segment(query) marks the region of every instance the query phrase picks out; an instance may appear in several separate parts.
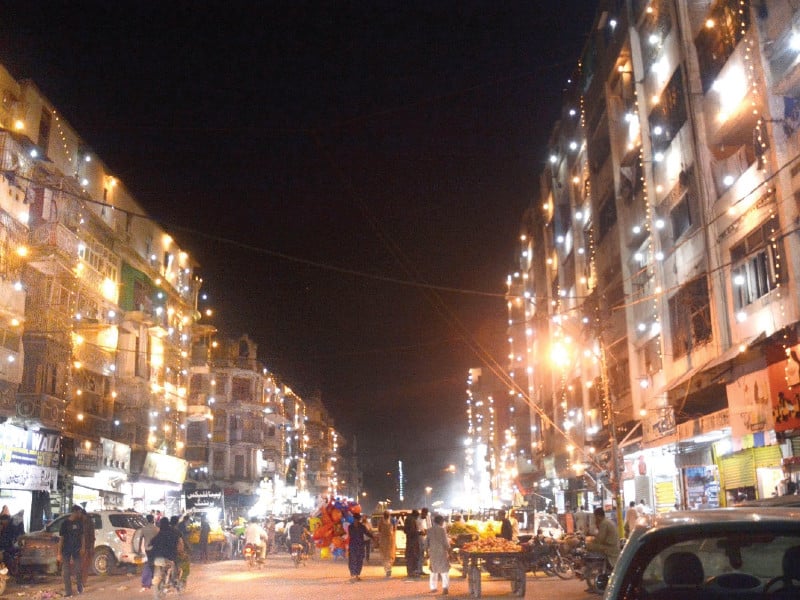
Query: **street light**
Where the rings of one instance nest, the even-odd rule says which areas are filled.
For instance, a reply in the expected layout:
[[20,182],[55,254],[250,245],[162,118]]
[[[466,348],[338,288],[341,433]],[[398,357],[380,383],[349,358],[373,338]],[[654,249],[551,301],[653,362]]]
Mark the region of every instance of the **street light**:
[[432,486],[427,486],[425,487],[426,501],[426,506],[430,506],[430,498],[432,490]]

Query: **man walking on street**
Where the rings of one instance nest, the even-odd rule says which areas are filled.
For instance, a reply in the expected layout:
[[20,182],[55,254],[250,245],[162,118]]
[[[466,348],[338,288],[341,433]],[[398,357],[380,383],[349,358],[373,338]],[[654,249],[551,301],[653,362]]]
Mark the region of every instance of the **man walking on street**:
[[95,530],[93,517],[84,509],[81,516],[83,531],[83,553],[81,559],[81,570],[82,580],[85,585],[88,581],[89,568],[93,561],[94,548],[95,542]]
[[406,515],[403,527],[406,538],[406,560],[407,576],[410,578],[417,578],[421,575],[417,572],[419,556],[419,541],[420,537],[418,527],[418,519],[420,514],[417,509],[414,509],[410,515]]
[[418,520],[418,525],[419,539],[418,543],[419,547],[419,551],[417,563],[417,573],[419,576],[426,575],[424,571],[424,567],[426,547],[426,538],[428,529],[431,527],[431,522],[428,509],[423,507],[420,512]]
[[69,597],[73,596],[71,581],[73,572],[75,576],[78,595],[83,592],[82,566],[81,561],[83,545],[83,509],[79,505],[74,505],[68,518],[63,521],[59,532],[60,538],[57,558],[62,565],[62,573],[64,585],[64,596]]
[[153,574],[153,570],[149,560],[149,556],[148,549],[153,538],[158,534],[159,530],[155,523],[154,514],[146,514],[147,525],[135,531],[132,542],[132,546],[135,553],[140,554],[145,554],[147,559],[143,565],[141,578],[142,590],[150,589],[152,582]]
[[379,523],[378,528],[379,535],[378,540],[381,557],[386,577],[391,577],[393,564],[396,556],[396,539],[395,537],[396,527],[388,510],[383,512],[383,517]]
[[450,562],[449,554],[450,550],[450,543],[443,525],[445,519],[440,515],[435,515],[433,526],[427,531],[426,541],[428,549],[430,562],[429,567],[430,574],[429,579],[429,587],[431,593],[437,593],[437,579],[441,577],[442,583],[442,595],[448,595]]

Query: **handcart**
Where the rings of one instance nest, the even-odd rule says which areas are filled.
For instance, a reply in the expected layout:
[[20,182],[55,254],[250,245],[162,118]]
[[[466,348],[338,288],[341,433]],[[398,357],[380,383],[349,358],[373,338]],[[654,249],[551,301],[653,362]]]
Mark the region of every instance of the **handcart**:
[[468,580],[469,596],[475,598],[481,598],[481,571],[486,569],[487,565],[492,564],[492,573],[496,576],[511,580],[511,593],[518,597],[524,597],[526,589],[526,579],[527,561],[523,552],[472,552],[462,551],[461,555],[464,567],[464,573]]

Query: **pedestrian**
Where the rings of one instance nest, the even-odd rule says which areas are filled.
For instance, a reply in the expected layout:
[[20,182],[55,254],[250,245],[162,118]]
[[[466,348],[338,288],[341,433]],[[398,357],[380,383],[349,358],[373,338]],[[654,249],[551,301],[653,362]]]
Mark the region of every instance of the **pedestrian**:
[[582,504],[576,512],[575,517],[575,525],[576,533],[579,532],[585,535],[587,534],[589,525],[589,515],[586,504]]
[[512,534],[512,541],[518,544],[519,538],[519,528],[518,511],[510,510],[509,513],[509,520],[511,524]]
[[417,570],[419,555],[419,542],[418,519],[420,514],[417,509],[413,509],[411,513],[405,517],[403,528],[406,538],[406,562],[407,576],[410,578],[417,578],[420,576]]
[[89,568],[93,561],[95,541],[95,525],[94,518],[84,509],[82,513],[83,539],[83,551],[81,565],[82,580],[85,585],[88,581]]
[[432,524],[428,509],[424,506],[420,511],[419,517],[417,522],[418,526],[419,537],[418,539],[419,553],[417,559],[417,573],[419,576],[428,575],[424,571],[423,567],[425,560],[427,530],[431,527]]
[[177,556],[176,567],[180,575],[182,589],[185,589],[191,567],[190,562],[190,555],[188,539],[188,531],[185,522],[186,519],[173,515],[169,520],[171,526],[178,534],[181,538],[181,542]]
[[350,525],[348,531],[348,536],[349,540],[348,547],[349,558],[348,560],[351,582],[360,581],[365,555],[365,537],[373,538],[373,534],[367,530],[362,522],[361,515],[357,513],[353,515],[353,521]]
[[158,527],[155,524],[155,515],[151,513],[146,515],[147,524],[143,527],[135,531],[132,540],[132,545],[134,552],[140,555],[145,554],[147,559],[143,565],[141,577],[141,591],[149,590],[152,584],[153,570],[149,560],[149,547],[153,539],[159,531]]
[[200,559],[204,562],[208,562],[208,546],[210,530],[210,525],[204,512],[201,516],[199,535],[199,547]]
[[501,527],[500,532],[497,537],[498,537],[511,541],[513,537],[513,528],[511,523],[507,516],[505,510],[500,510],[497,515],[497,519],[501,522]]
[[78,594],[83,593],[82,567],[81,562],[83,543],[83,508],[78,505],[73,505],[69,517],[62,522],[59,533],[60,537],[57,559],[62,565],[62,573],[64,585],[64,596],[69,597],[73,596],[71,580],[74,572]]
[[631,532],[633,531],[641,515],[634,501],[630,501],[628,510],[627,510],[625,515],[624,530],[626,537],[630,537]]
[[429,578],[429,587],[431,593],[437,593],[437,579],[441,578],[442,584],[442,595],[448,595],[450,562],[449,557],[450,545],[448,536],[443,526],[444,520],[443,516],[437,514],[433,520],[433,526],[427,531],[426,542],[430,561],[429,566],[430,575]]
[[396,526],[391,517],[391,513],[388,510],[383,512],[383,516],[378,525],[378,538],[379,548],[386,577],[391,577],[392,571],[392,567],[396,557]]
[[367,564],[369,563],[372,547],[372,541],[374,538],[374,532],[372,527],[370,521],[369,517],[365,517],[362,515],[361,521],[368,533],[364,536],[365,546],[365,560]]

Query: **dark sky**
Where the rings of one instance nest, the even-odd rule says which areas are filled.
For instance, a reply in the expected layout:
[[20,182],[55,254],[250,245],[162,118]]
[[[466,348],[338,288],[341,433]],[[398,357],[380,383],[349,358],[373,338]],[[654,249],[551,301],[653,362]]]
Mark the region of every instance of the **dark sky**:
[[198,259],[220,330],[232,336],[247,332],[258,341],[261,360],[304,396],[318,391],[342,432],[358,438],[367,491],[382,497],[397,460],[405,459],[412,498],[427,485],[440,486],[441,469],[461,459],[467,370],[479,362],[429,300],[429,289],[407,283],[423,282],[460,291],[437,291],[449,310],[504,364],[506,311],[502,297],[522,213],[532,199],[564,83],[573,70],[595,12],[589,0],[334,2],[104,2],[0,1],[0,60],[16,78],[31,78],[139,200]]

